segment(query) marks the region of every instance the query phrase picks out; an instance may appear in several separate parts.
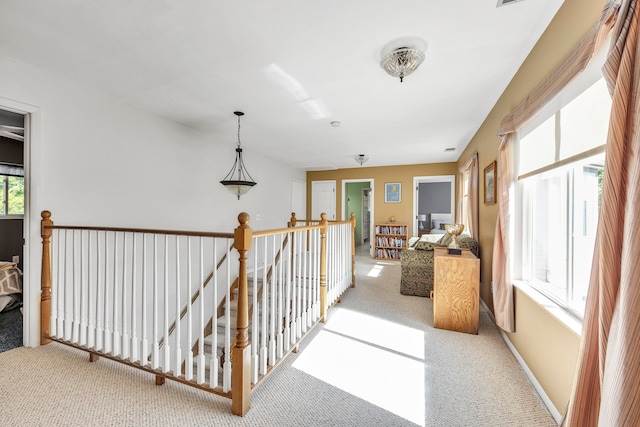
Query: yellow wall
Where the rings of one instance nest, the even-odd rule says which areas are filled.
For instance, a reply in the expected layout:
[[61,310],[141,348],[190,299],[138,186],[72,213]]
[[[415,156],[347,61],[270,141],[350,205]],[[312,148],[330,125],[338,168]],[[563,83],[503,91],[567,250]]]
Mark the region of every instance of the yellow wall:
[[[410,224],[410,235],[417,235],[417,231],[412,229],[414,221],[413,208],[414,189],[413,184],[414,177],[423,176],[456,175],[457,168],[455,163],[435,163],[431,164],[424,164],[378,167],[361,167],[322,171],[307,171],[307,212],[311,212],[312,181],[336,180],[336,210],[338,214],[343,211],[342,180],[369,179],[374,179],[374,215],[371,219],[373,223],[381,223],[388,222],[391,216],[396,216],[396,222]],[[401,203],[384,203],[384,186],[385,182],[398,182],[402,183],[401,194]]]
[[[481,297],[492,310],[491,276],[493,240],[498,205],[485,206],[483,202],[482,175],[484,168],[497,157],[497,149],[500,141],[496,135],[503,117],[511,112],[567,54],[598,19],[606,1],[566,0],[561,8],[520,69],[458,160],[459,167],[474,153],[478,152],[480,175],[479,243],[481,250]],[[516,332],[508,336],[558,410],[563,414],[569,397],[579,343],[579,339],[546,311],[538,306],[519,290],[516,294]],[[562,376],[557,371],[559,366],[564,371]]]

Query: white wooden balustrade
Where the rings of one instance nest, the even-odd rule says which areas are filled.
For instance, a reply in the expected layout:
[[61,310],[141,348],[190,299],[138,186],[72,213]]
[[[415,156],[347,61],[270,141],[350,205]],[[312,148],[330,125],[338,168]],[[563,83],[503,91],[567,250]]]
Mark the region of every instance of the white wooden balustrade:
[[296,220],[310,225],[297,225],[294,213],[287,229],[254,232],[248,226],[248,214],[239,214],[240,226],[232,233],[210,233],[54,225],[48,211],[44,211],[42,224],[43,252],[41,323],[43,344],[55,340],[90,352],[92,361],[101,355],[156,374],[156,383],[161,384],[168,378],[231,398],[233,414],[244,415],[249,408],[250,391],[288,354],[296,349],[300,341],[354,281],[354,216],[347,222],[312,221]]

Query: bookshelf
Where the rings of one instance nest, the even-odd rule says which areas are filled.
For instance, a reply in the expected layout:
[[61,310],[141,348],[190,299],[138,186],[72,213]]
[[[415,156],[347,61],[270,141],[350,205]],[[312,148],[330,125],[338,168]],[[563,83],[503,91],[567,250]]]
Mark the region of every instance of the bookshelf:
[[375,259],[386,259],[399,260],[401,251],[407,248],[408,234],[408,228],[407,224],[391,223],[375,224],[374,255]]

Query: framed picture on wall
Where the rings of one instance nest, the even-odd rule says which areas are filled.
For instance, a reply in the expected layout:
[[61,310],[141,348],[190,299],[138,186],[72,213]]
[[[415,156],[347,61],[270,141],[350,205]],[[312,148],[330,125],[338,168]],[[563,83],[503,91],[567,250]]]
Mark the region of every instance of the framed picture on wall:
[[398,183],[385,183],[385,203],[401,203],[401,183],[397,182]]
[[485,205],[496,204],[495,174],[496,168],[496,161],[492,161],[484,170],[484,201]]

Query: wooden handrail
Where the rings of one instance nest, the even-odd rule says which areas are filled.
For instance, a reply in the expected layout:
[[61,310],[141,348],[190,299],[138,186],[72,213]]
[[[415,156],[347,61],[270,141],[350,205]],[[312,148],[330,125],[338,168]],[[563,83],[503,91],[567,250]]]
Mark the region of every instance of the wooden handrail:
[[[144,233],[149,234],[155,234],[176,235],[202,237],[227,238],[231,239],[234,237],[233,233],[211,232],[180,230],[166,230],[156,229],[134,228],[109,227],[87,226],[54,225],[52,221],[50,224],[43,224],[43,229],[52,230],[56,229],[73,230],[107,231],[118,232]],[[43,211],[43,220],[44,218],[44,213],[49,211]]]

